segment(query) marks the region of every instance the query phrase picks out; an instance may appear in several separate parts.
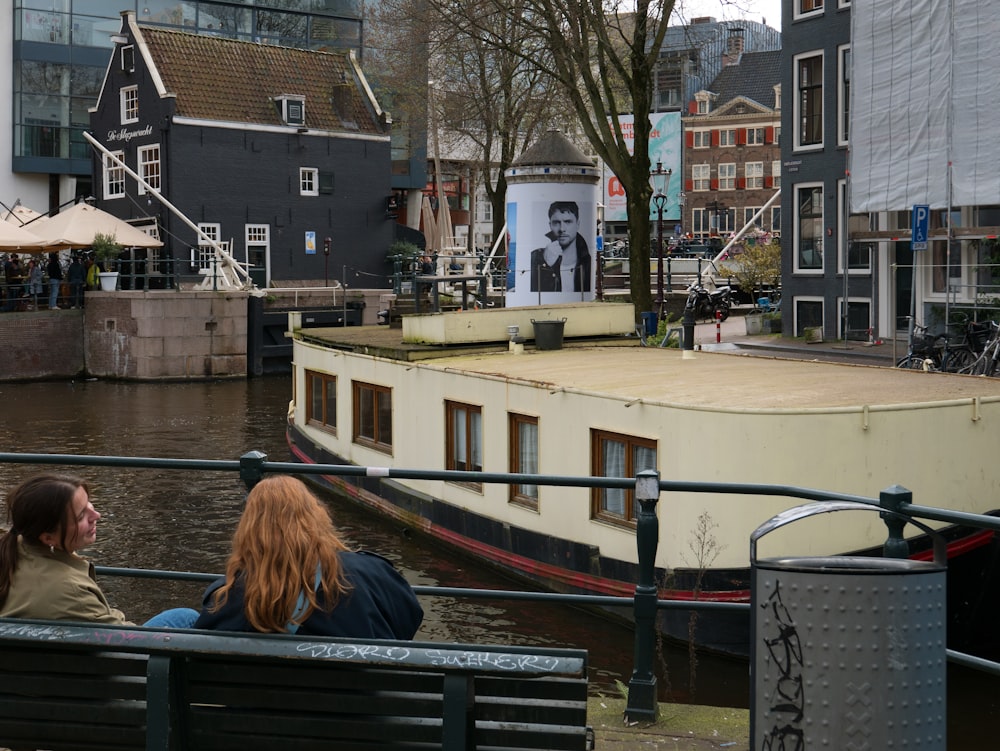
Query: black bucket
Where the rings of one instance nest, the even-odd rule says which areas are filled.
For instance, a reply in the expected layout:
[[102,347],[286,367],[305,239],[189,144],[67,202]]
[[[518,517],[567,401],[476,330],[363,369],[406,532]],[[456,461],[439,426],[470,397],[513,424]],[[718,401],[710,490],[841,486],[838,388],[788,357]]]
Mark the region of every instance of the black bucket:
[[536,320],[532,319],[535,343],[538,350],[557,350],[562,348],[563,344],[564,326],[566,319],[565,318],[558,320]]

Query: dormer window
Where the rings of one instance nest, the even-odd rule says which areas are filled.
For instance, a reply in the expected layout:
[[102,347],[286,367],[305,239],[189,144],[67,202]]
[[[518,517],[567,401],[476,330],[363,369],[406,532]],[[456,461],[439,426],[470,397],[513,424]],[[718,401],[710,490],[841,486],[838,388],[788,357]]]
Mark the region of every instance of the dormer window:
[[711,111],[711,104],[718,96],[708,91],[703,90],[695,93],[696,109],[696,113],[702,115],[709,114]]
[[275,98],[282,121],[286,124],[292,126],[305,126],[304,105],[304,96],[298,95],[282,95]]
[[774,110],[781,110],[781,88],[780,84],[774,85],[775,105]]
[[121,67],[124,72],[129,73],[133,73],[135,70],[135,49],[133,45],[129,45],[121,47],[120,52]]

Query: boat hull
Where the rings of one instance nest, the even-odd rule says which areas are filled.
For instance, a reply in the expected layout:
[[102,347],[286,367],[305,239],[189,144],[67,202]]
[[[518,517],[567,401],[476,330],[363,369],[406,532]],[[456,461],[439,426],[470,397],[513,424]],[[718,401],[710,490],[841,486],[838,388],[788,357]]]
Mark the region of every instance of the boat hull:
[[[631,597],[635,592],[639,568],[633,563],[607,558],[592,546],[510,525],[427,496],[397,481],[383,477],[335,475],[309,475],[309,479],[386,518],[394,520],[492,568],[547,590],[564,593]],[[993,623],[998,611],[1000,548],[991,532],[951,527],[943,532],[948,539],[949,562],[948,579],[949,643],[950,647],[987,657],[1000,656],[1000,645],[984,625]],[[658,623],[666,638],[695,645],[702,650],[743,658],[750,656],[750,613],[746,610],[696,610],[679,607],[659,610]],[[749,567],[700,571],[656,571],[661,600],[750,603],[751,571]],[[342,457],[320,447],[290,424],[286,435],[293,460],[309,464],[349,465]],[[917,537],[911,541],[917,559],[928,557],[926,542]],[[631,608],[610,608],[612,616],[631,620]],[[866,550],[849,554],[880,556],[880,550]]]

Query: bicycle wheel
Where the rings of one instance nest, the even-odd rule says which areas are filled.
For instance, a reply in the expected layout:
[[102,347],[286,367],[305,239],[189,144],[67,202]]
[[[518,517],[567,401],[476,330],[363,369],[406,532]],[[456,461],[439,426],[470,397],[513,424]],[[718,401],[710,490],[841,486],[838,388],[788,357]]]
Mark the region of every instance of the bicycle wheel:
[[976,356],[970,348],[962,346],[946,350],[942,365],[943,372],[955,373],[964,372],[975,360]]
[[906,369],[922,371],[938,371],[939,369],[933,358],[916,355],[909,355],[904,357],[897,362],[895,367],[902,369]]

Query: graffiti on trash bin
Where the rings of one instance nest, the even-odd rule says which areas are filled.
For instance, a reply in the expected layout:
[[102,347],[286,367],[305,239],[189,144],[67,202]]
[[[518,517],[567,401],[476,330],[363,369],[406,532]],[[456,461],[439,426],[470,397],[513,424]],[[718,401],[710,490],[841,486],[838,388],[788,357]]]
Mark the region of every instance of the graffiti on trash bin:
[[774,723],[763,739],[761,751],[801,751],[804,747],[804,733],[801,726],[804,711],[803,660],[802,646],[796,626],[782,599],[780,581],[776,581],[774,590],[760,607],[771,612],[770,633],[766,631],[761,635],[776,671],[776,684],[770,695],[769,713],[774,717]]

